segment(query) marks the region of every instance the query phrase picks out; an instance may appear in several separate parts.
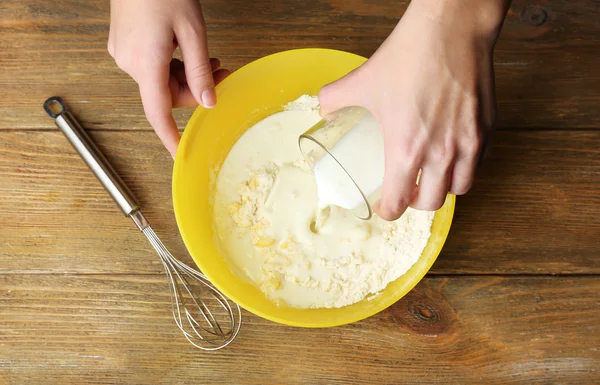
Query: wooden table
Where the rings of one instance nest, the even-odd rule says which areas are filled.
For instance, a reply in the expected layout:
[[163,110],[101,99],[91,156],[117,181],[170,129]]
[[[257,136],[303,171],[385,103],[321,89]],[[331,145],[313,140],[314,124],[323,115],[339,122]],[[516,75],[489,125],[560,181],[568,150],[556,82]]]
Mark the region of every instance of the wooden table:
[[[2,0],[0,8],[0,384],[267,384],[532,383],[589,384],[600,382],[600,4],[597,0],[514,1],[495,54],[500,122],[494,150],[470,194],[458,200],[455,220],[446,246],[430,273],[410,294],[389,309],[365,321],[334,329],[306,330],[276,325],[245,312],[242,332],[230,348],[214,353],[198,352],[187,343],[173,324],[162,266],[147,241],[121,214],[40,106],[47,96],[62,95],[141,201],[149,219],[174,254],[191,263],[174,222],[170,188],[172,161],[145,120],[135,83],[116,67],[106,50],[109,13],[108,0],[86,1]],[[299,47],[330,47],[369,56],[392,29],[408,4],[385,0],[274,0],[268,1],[204,0],[211,53],[232,70],[267,54]],[[183,128],[191,110],[176,111],[178,124]]]

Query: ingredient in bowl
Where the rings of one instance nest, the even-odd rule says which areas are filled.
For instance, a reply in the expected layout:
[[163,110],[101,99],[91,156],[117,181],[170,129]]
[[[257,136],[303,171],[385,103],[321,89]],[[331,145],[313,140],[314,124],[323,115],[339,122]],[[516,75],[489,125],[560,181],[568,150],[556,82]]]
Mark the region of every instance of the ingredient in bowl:
[[298,148],[298,136],[320,120],[317,98],[305,95],[286,106],[283,112],[276,113],[253,126],[234,145],[220,169],[215,189],[214,214],[216,231],[222,249],[234,271],[244,275],[264,292],[266,296],[277,303],[300,308],[328,308],[345,306],[362,300],[383,290],[388,284],[407,272],[420,256],[428,241],[434,213],[409,210],[396,222],[387,222],[376,217],[368,221],[356,218],[351,212],[336,206],[330,206],[318,211],[317,187],[314,174]]

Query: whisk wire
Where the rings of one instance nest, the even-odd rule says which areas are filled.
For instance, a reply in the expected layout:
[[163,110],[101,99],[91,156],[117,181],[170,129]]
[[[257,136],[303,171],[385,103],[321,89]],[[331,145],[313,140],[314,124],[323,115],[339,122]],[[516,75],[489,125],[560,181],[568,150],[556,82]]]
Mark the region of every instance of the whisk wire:
[[[230,301],[210,283],[204,275],[173,257],[149,225],[141,229],[161,259],[169,286],[173,317],[177,326],[182,332],[187,340],[196,347],[203,350],[218,350],[230,344],[239,332],[241,324],[241,310],[237,304],[231,305]],[[217,319],[204,300],[198,298],[198,293],[194,293],[190,279],[200,283],[205,293],[207,289],[210,297],[216,301],[215,306],[224,309],[227,315],[223,317],[227,328],[223,328],[221,319]],[[198,313],[205,320],[206,326],[199,322],[194,315]],[[190,312],[190,307],[196,311]]]
[[[176,322],[182,331],[187,334],[183,327],[183,323],[181,311],[182,307],[185,311],[186,319],[191,323],[190,319],[204,331],[210,334],[218,336],[226,337],[213,315],[204,302],[198,303],[189,286],[191,286],[185,277],[174,267],[175,261],[166,249],[160,248],[158,251],[166,270],[172,294],[174,309],[174,317]],[[185,295],[182,295],[181,290],[173,274],[177,277],[185,290],[196,306],[207,323],[210,325],[211,329],[207,329],[196,321],[186,307],[185,302]],[[155,234],[152,234],[153,241],[153,245],[161,246],[160,242],[157,238]],[[195,333],[201,339],[211,342],[198,333],[197,329],[193,328]]]
[[[211,295],[223,308],[227,310],[227,313],[233,315],[234,313],[229,301],[222,293],[217,290],[212,286],[207,286]],[[193,278],[197,278],[203,280],[208,280],[203,274],[198,271],[191,268],[185,264],[176,259],[171,262],[181,269],[185,273]]]

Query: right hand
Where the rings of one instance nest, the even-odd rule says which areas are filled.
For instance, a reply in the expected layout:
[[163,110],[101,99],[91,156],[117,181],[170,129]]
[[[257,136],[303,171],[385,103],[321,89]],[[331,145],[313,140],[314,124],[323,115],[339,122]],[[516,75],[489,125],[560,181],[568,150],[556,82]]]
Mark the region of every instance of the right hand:
[[323,88],[319,96],[322,115],[350,106],[361,106],[371,111],[381,126],[384,138],[385,171],[381,201],[373,207],[378,216],[386,220],[397,220],[409,206],[419,210],[436,211],[444,205],[448,191],[459,196],[468,192],[471,186],[484,149],[492,134],[496,107],[492,53],[508,6],[505,0],[413,0],[399,23],[390,36],[367,62],[341,79]]
[[[180,137],[177,126],[172,116],[172,108],[199,105],[210,109],[216,105],[215,85],[231,74],[228,70],[219,68],[221,63],[216,59],[209,57],[203,16],[198,0],[111,0],[111,17],[108,44],[108,51],[119,67],[130,75],[138,84],[146,117],[169,152],[174,158]],[[173,53],[179,44],[184,62],[173,58]]]

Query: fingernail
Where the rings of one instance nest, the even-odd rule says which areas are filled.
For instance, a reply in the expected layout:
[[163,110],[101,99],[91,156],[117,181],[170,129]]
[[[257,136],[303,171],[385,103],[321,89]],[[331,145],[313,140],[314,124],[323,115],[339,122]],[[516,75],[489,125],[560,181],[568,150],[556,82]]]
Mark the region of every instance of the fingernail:
[[202,93],[201,97],[203,106],[206,108],[213,108],[216,104],[216,93],[214,87],[210,87],[212,88],[207,89]]

